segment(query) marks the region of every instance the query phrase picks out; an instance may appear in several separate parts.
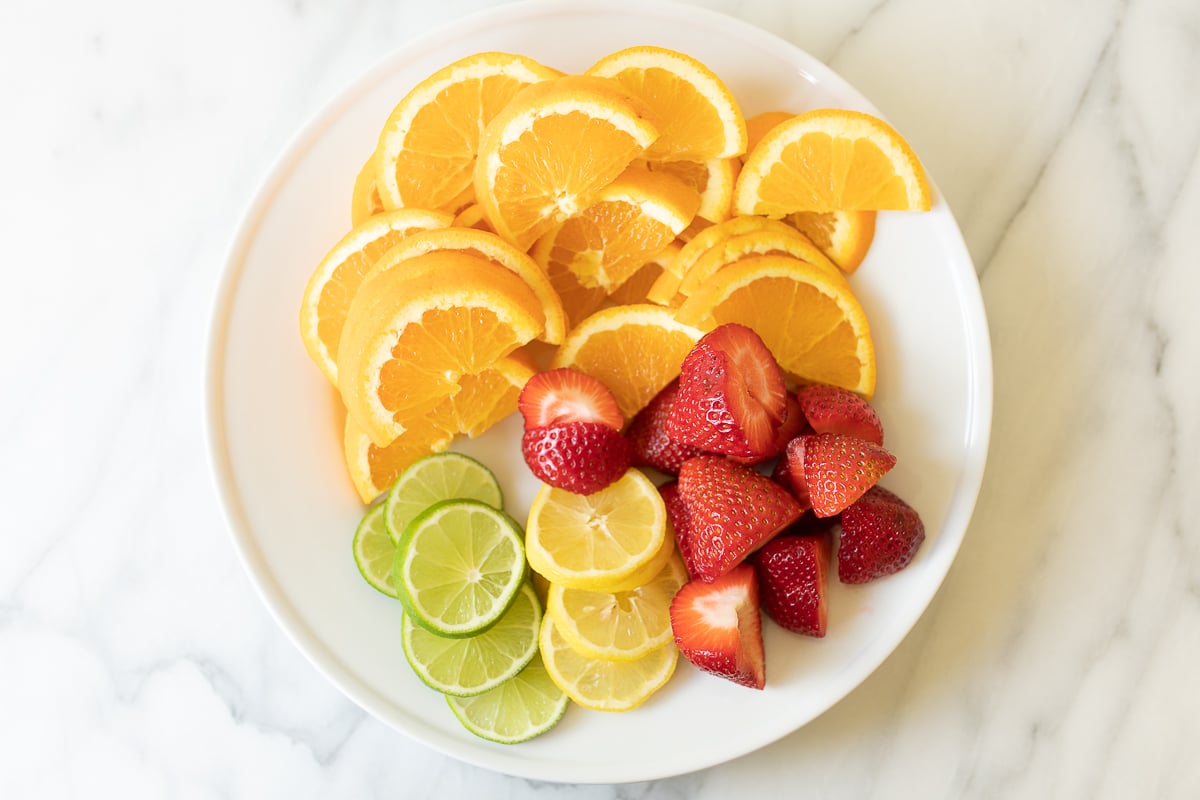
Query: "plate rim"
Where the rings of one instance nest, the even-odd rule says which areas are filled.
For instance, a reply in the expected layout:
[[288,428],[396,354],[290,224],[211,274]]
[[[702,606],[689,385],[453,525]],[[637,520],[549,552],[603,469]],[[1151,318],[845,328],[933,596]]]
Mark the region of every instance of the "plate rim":
[[[642,770],[622,775],[602,774],[603,767],[573,764],[569,774],[550,763],[510,758],[505,750],[497,751],[429,729],[418,734],[385,710],[392,704],[362,680],[312,631],[283,592],[253,537],[225,438],[224,375],[231,314],[248,252],[274,198],[295,167],[342,114],[403,61],[501,19],[506,23],[545,16],[602,12],[608,15],[686,15],[705,24],[736,28],[744,35],[767,40],[803,62],[816,81],[862,100],[866,108],[882,116],[871,100],[820,60],[792,42],[738,17],[672,0],[523,0],[485,9],[447,23],[404,42],[341,87],[298,128],[272,160],[237,219],[238,224],[221,262],[222,275],[210,300],[206,340],[203,432],[209,469],[234,547],[253,587],[275,621],[315,670],[362,710],[412,740],[462,762],[518,777],[573,783],[622,783],[659,779],[687,773],[726,762],[762,748],[802,728],[840,702],[879,668],[905,639],[939,593],[964,540],[984,478],[992,426],[993,366],[987,317],[977,273],[956,219],[945,200],[940,204],[952,223],[942,243],[970,270],[954,269],[953,286],[967,340],[965,459],[938,535],[952,540],[953,546],[938,551],[940,558],[925,566],[937,577],[931,591],[921,597],[919,611],[889,636],[877,638],[854,670],[844,674],[830,700],[818,712],[769,739],[730,749],[722,759],[676,760],[668,770]],[[936,196],[941,196],[930,174]]]

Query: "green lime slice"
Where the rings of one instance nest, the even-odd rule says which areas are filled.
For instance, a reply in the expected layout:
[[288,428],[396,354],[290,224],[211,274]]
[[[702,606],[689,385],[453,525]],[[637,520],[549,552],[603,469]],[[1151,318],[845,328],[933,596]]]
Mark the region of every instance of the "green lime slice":
[[394,543],[398,543],[406,526],[421,513],[439,501],[454,499],[474,499],[498,509],[503,509],[502,492],[494,474],[479,461],[458,452],[442,452],[422,458],[412,464],[398,477],[389,490],[386,499],[388,529]]
[[395,560],[396,548],[386,527],[384,515],[385,509],[381,503],[369,508],[358,525],[353,538],[353,555],[360,574],[373,588],[390,597],[397,598],[397,592],[391,579],[392,571]]
[[533,588],[527,583],[522,587],[513,603],[497,623],[478,635],[458,638],[443,637],[428,631],[413,622],[407,613],[402,620],[402,639],[405,656],[420,679],[430,687],[446,694],[465,697],[488,691],[516,675],[532,660],[537,651],[537,640],[542,611]]
[[570,700],[551,680],[539,656],[513,678],[484,693],[465,698],[446,695],[450,708],[462,724],[475,735],[501,744],[513,744],[529,740],[553,728],[562,719]]
[[478,634],[497,622],[515,598],[525,578],[526,566],[521,528],[504,512],[476,500],[448,500],[436,504],[416,517],[405,529],[396,553],[393,574],[399,597],[412,620],[432,632],[443,636],[458,637]]

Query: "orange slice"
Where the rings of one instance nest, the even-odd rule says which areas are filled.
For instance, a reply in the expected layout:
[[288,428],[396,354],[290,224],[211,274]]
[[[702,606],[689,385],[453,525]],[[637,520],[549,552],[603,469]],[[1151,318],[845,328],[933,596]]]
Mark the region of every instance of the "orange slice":
[[629,166],[658,136],[658,130],[645,118],[634,101],[611,82],[585,76],[568,76],[532,85],[517,95],[488,125],[481,140],[474,178],[475,195],[491,228],[523,250],[527,250],[541,235],[593,203],[600,191]]
[[647,294],[663,273],[669,271],[682,246],[679,242],[675,240],[649,261],[610,295],[609,300],[616,305],[627,305],[642,304],[648,302]]
[[352,226],[357,226],[373,215],[381,213],[386,210],[379,195],[376,181],[378,173],[377,156],[373,153],[359,172],[354,183],[351,204],[351,214]]
[[453,251],[466,253],[484,259],[507,269],[521,278],[540,301],[545,319],[545,330],[541,338],[552,344],[560,343],[566,333],[566,321],[561,300],[543,269],[526,253],[519,250],[495,234],[477,229],[451,226],[434,230],[418,232],[405,238],[378,260],[371,272],[389,269],[417,256],[439,251]]
[[678,322],[670,310],[656,305],[642,304],[621,306],[600,310],[584,320],[574,328],[560,347],[553,361],[554,367],[572,367],[596,377],[611,390],[626,420],[630,419],[679,374],[683,359],[702,334],[697,328]]
[[370,274],[350,307],[338,352],[339,388],[348,411],[376,445],[385,446],[405,431],[405,420],[417,419],[433,410],[442,400],[458,393],[461,376],[481,372],[499,359],[542,334],[544,323],[541,302],[517,275],[486,260],[462,252],[437,251],[406,260],[402,266]]
[[830,212],[796,212],[785,217],[785,221],[806,235],[840,268],[847,273],[852,273],[862,264],[873,240],[877,211],[834,211]]
[[777,218],[798,211],[828,212],[839,210],[929,210],[933,198],[923,167],[907,142],[885,121],[864,113],[840,109],[821,109],[800,114],[770,130],[747,158],[735,186],[734,209],[737,214],[759,214]]
[[458,60],[429,76],[414,87],[395,107],[384,125],[379,138],[378,189],[385,208],[417,207],[454,211],[470,203],[473,171],[482,130],[522,88],[562,74],[524,56],[494,52],[483,52]]
[[678,290],[685,275],[700,258],[713,247],[732,237],[783,224],[755,216],[740,216],[710,226],[699,231],[683,245],[677,256],[647,293],[647,299],[654,303],[668,306],[677,305],[683,300]]
[[534,373],[533,368],[522,360],[507,356],[476,375],[462,375],[458,393],[441,401],[423,420],[411,422],[406,431],[385,447],[379,447],[372,443],[369,436],[347,415],[344,434],[344,448],[347,467],[356,489],[364,502],[370,503],[390,486],[404,469],[420,458],[447,449],[458,434],[476,437],[516,410],[520,390]]
[[300,311],[300,329],[303,342],[311,358],[335,386],[338,382],[337,353],[347,311],[364,277],[380,256],[410,233],[448,226],[453,218],[446,214],[416,209],[404,209],[370,216],[344,236],[324,257],[313,272],[304,291]]
[[478,203],[473,202],[461,210],[455,217],[453,223],[453,227],[465,227],[474,228],[491,232],[491,229],[483,215],[482,209]]
[[700,203],[695,216],[714,223],[728,219],[731,214],[733,191],[740,164],[739,158],[715,158],[702,162],[688,161],[646,162],[646,167],[652,171],[670,174],[695,190],[700,196]]
[[772,225],[740,235],[727,238],[705,251],[688,270],[679,287],[679,293],[686,297],[691,296],[719,270],[748,256],[775,254],[788,255],[798,258],[834,274],[840,274],[837,266],[805,235],[785,224],[771,220],[764,220]]
[[876,373],[874,350],[867,318],[845,277],[787,255],[750,256],[720,270],[675,311],[680,323],[706,328],[734,321],[754,328],[790,378],[800,383],[819,382],[834,384],[858,393],[869,399],[874,392]]
[[625,171],[597,194],[595,202],[548,232],[534,246],[535,258],[551,273],[566,268],[586,288],[598,287],[610,294],[657,254],[663,251],[691,221],[699,204],[697,193],[672,176],[634,167]]
[[795,114],[791,112],[781,111],[766,111],[746,119],[747,133],[747,153],[752,152],[757,145],[768,132],[779,124],[791,119]]
[[662,135],[647,149],[646,158],[659,161],[703,161],[714,158],[726,158],[744,154],[746,147],[746,127],[741,111],[734,97],[722,80],[707,66],[691,56],[661,47],[636,46],[607,55],[587,70],[587,74],[613,79],[650,108],[651,119]]

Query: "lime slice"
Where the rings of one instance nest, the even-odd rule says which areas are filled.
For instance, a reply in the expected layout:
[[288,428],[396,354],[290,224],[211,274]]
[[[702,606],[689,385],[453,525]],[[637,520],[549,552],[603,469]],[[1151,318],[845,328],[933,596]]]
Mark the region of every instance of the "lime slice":
[[478,634],[497,622],[515,598],[525,578],[526,570],[522,531],[515,521],[503,512],[476,500],[448,500],[436,504],[416,517],[406,528],[396,551],[393,574],[399,597],[412,620],[432,632],[443,636],[458,637]]
[[385,524],[383,504],[378,504],[369,508],[358,525],[353,538],[353,553],[356,564],[361,575],[373,588],[390,597],[397,598],[397,592],[391,579],[396,550]]
[[479,461],[458,452],[442,452],[422,458],[412,464],[398,477],[389,490],[386,499],[388,529],[394,543],[398,543],[406,526],[421,513],[439,501],[454,499],[474,499],[498,509],[503,509],[502,491],[493,473]]
[[415,624],[407,614],[402,619],[402,639],[405,656],[420,679],[430,687],[446,694],[466,697],[486,692],[513,677],[527,665],[537,652],[537,640],[542,611],[532,587],[525,583],[513,603],[497,623],[478,635],[458,638],[448,638],[430,632]]
[[570,700],[551,680],[540,658],[534,658],[518,675],[485,693],[467,698],[447,696],[448,705],[461,723],[475,735],[501,744],[513,744],[529,740],[551,729],[562,719]]

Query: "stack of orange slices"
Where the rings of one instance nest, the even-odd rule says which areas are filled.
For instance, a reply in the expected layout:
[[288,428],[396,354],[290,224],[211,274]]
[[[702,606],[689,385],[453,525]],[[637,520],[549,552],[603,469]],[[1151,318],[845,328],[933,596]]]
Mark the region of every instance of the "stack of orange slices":
[[836,383],[870,398],[875,388],[874,350],[867,319],[848,278],[862,264],[874,236],[876,211],[927,210],[933,201],[924,170],[903,137],[877,117],[850,110],[768,111],[747,119],[721,77],[690,55],[642,45],[609,54],[581,74],[568,75],[521,55],[485,51],[456,61],[421,81],[394,107],[352,187],[351,229],[316,266],[303,295],[299,322],[306,351],[337,390],[345,406],[344,456],[361,499],[370,502],[415,458],[449,447],[457,436],[477,436],[514,410],[518,392],[535,370],[551,365],[576,367],[606,382],[629,420],[677,375],[683,356],[705,329],[734,320],[757,330],[793,381]]

